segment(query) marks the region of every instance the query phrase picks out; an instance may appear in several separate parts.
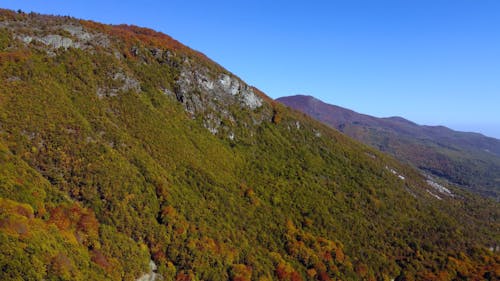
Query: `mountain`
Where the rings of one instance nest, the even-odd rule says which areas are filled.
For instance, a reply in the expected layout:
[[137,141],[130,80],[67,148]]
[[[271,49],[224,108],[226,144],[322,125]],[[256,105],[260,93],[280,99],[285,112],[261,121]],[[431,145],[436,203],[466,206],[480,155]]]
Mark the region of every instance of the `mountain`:
[[460,185],[480,194],[500,200],[500,140],[476,133],[458,132],[442,126],[421,126],[400,117],[378,118],[358,113],[338,106],[327,104],[311,96],[297,95],[276,99],[281,103],[296,109],[364,143],[391,154],[400,160],[411,164],[429,174],[443,178],[455,184]]
[[74,18],[18,13],[0,9],[0,269],[0,280],[384,280],[424,280],[497,279],[500,275],[500,204],[436,179],[423,177],[419,171],[276,102],[208,58],[159,32],[130,25],[106,25]]

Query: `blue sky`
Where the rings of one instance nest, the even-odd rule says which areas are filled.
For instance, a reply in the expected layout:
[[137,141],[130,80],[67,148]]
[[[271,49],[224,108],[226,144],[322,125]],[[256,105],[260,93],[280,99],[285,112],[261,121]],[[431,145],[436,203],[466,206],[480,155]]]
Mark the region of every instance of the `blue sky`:
[[401,116],[421,124],[433,125],[442,124],[458,130],[475,131],[500,139],[500,1],[484,0],[377,0],[285,1],[281,0],[225,1],[220,0],[204,1],[175,0],[171,1],[44,1],[36,0],[10,1],[0,0],[0,7],[52,14],[67,15],[109,23],[128,23],[152,28],[168,34],[185,44],[204,53],[249,83],[261,89],[273,98],[295,94],[310,94],[327,102],[379,117]]

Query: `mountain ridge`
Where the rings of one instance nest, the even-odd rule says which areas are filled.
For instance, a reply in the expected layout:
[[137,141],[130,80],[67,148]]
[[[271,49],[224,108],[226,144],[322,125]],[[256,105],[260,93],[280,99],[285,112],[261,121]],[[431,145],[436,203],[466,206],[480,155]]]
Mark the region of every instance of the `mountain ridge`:
[[354,115],[359,115],[375,119],[389,120],[393,120],[397,122],[407,123],[412,125],[416,125],[421,127],[435,129],[445,129],[457,133],[464,134],[477,135],[477,136],[495,140],[496,141],[500,141],[500,139],[495,137],[489,136],[483,133],[472,131],[462,131],[453,129],[443,125],[433,125],[419,124],[401,116],[376,117],[368,114],[360,113],[351,109],[332,104],[329,104],[311,95],[301,94],[296,94],[298,95],[285,96],[277,98],[276,101],[285,101],[291,98],[298,98],[302,100],[306,100],[307,104],[326,104],[334,108],[337,108]]
[[[455,131],[444,126],[435,126],[419,125],[401,117],[396,117],[379,118],[359,113],[337,106],[327,104],[311,96],[298,95],[276,99],[285,104],[308,114],[314,118],[323,122],[363,142],[378,148],[383,151],[387,151],[401,160],[410,162],[417,167],[450,180],[456,184],[468,186],[477,192],[499,199],[500,183],[496,181],[500,176],[498,172],[500,168],[500,140],[477,133]],[[419,156],[413,155],[411,149],[426,151],[428,157],[437,160],[442,159],[448,167],[440,167],[440,163],[427,163],[422,159],[415,159]],[[460,175],[465,171],[452,171],[455,167],[464,167],[466,173],[470,174],[467,178]],[[472,177],[477,177],[478,173],[485,177],[485,181],[475,181]],[[455,152],[459,152],[472,155],[460,156],[446,155]],[[446,151],[439,151],[440,147]],[[486,174],[481,169],[487,170]],[[473,165],[479,166],[476,169]],[[464,161],[472,164],[463,163]]]

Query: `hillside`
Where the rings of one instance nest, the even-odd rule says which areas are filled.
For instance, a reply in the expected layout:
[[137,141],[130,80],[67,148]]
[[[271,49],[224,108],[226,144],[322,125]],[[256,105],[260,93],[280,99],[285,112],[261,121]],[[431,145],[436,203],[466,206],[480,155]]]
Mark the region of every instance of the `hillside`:
[[458,132],[442,126],[421,126],[400,117],[378,118],[358,113],[338,106],[327,104],[311,96],[298,95],[278,98],[279,102],[303,112],[316,119],[362,142],[372,146],[384,152],[388,152],[400,160],[411,164],[429,174],[440,177],[453,183],[467,188],[477,193],[500,200],[500,140],[484,136],[477,133]]
[[471,194],[461,189],[421,177],[420,172],[274,101],[206,57],[165,35],[148,29],[125,25],[113,26],[71,18],[18,13],[0,9],[0,268],[0,280],[378,280],[428,280],[497,279],[500,275],[500,209],[498,203]]

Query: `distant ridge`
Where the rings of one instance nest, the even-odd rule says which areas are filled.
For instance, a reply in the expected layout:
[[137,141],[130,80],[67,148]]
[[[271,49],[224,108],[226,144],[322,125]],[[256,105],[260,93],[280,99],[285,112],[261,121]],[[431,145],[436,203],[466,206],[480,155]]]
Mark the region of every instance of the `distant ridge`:
[[400,117],[379,118],[363,114],[338,106],[325,103],[311,96],[303,95],[292,96],[277,98],[279,102],[303,112],[320,121],[354,138],[395,156],[400,159],[411,163],[422,170],[468,188],[483,195],[500,199],[500,140],[477,133],[455,131],[443,126],[430,126],[420,125]]

